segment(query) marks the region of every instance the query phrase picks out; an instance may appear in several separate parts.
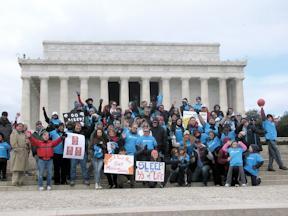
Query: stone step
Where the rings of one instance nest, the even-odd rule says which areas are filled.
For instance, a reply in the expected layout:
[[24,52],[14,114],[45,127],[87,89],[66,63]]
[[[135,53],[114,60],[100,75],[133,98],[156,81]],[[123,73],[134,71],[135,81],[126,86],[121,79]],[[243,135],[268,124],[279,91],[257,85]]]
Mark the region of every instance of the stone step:
[[[90,186],[82,185],[84,184],[79,183],[72,187],[69,185],[52,185],[52,189],[55,190],[94,190],[94,184],[90,184]],[[0,184],[0,191],[34,191],[38,190],[38,189],[37,185],[26,185],[19,187],[11,186],[10,184],[4,185]],[[284,179],[286,180],[268,180],[262,181],[260,186],[258,187],[261,187],[261,185],[288,185],[288,179]],[[202,183],[200,182],[193,182],[191,186],[192,187],[204,187]],[[141,183],[136,183],[134,189],[141,188],[148,188],[147,186],[143,186],[143,184]],[[101,184],[103,188],[103,189],[100,190],[116,190],[114,189],[109,189],[107,184]],[[166,188],[176,187],[180,187],[176,184],[167,184]],[[212,182],[208,182],[208,187],[215,187],[214,183]],[[126,184],[125,183],[124,188],[130,188],[130,184]],[[248,179],[248,186],[252,186],[250,184],[250,179]]]

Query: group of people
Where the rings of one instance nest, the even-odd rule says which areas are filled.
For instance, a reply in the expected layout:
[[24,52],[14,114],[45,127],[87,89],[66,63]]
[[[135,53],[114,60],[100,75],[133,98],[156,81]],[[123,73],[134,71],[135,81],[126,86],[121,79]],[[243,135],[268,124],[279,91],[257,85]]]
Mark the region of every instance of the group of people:
[[[263,165],[264,161],[261,155],[262,148],[260,137],[265,136],[269,151],[269,158],[268,171],[275,171],[273,167],[273,159],[277,162],[280,169],[287,170],[283,163],[276,143],[277,133],[272,114],[265,115],[263,107],[261,107],[261,115],[262,119],[248,118],[234,112],[230,107],[225,114],[217,104],[211,112],[201,102],[201,97],[197,97],[194,104],[189,104],[188,99],[184,98],[179,108],[172,104],[169,110],[166,110],[162,103],[162,99],[159,95],[156,100],[151,102],[142,101],[138,107],[136,102],[130,102],[127,110],[123,110],[114,100],[103,107],[103,100],[99,99],[99,108],[94,107],[93,98],[88,98],[84,104],[78,91],[77,98],[71,113],[84,112],[85,117],[83,122],[62,122],[57,112],[53,112],[51,117],[48,116],[45,107],[43,107],[43,115],[48,126],[44,127],[43,122],[37,121],[32,133],[25,124],[17,121],[11,123],[8,119],[8,113],[3,111],[0,121],[0,174],[1,180],[6,181],[7,160],[10,160],[10,169],[12,173],[12,185],[19,186],[23,185],[30,151],[36,161],[37,168],[38,186],[40,191],[44,190],[43,177],[47,179],[47,190],[52,190],[52,177],[54,177],[54,184],[69,184],[74,187],[76,180],[76,168],[80,163],[83,184],[90,185],[90,175],[94,175],[96,189],[102,188],[101,181],[103,173],[104,154],[112,154],[133,155],[136,161],[150,161],[165,162],[165,172],[164,181],[160,183],[154,182],[142,182],[149,187],[164,187],[168,182],[176,183],[180,186],[189,186],[194,182],[201,181],[206,187],[209,179],[213,179],[215,185],[224,186],[247,186],[247,176],[251,176],[251,185],[255,186],[260,185],[259,168]],[[64,142],[69,132],[84,135],[86,148],[83,160],[63,158]],[[129,182],[131,188],[135,186],[135,176],[131,175],[107,174],[106,175],[110,188],[122,188]],[[187,111],[195,111],[197,115],[190,118],[187,124],[183,124],[183,115]],[[202,118],[201,112],[206,112],[207,120]],[[107,142],[114,143],[112,148],[107,148]]]

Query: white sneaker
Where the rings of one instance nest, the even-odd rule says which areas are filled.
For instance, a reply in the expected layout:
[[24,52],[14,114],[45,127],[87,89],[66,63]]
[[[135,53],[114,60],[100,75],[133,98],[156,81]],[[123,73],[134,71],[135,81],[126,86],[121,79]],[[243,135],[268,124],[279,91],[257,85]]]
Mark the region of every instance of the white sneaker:
[[229,187],[231,186],[227,183],[226,182],[225,187]]
[[47,186],[47,190],[50,191],[52,190],[52,187],[51,186]]
[[247,187],[247,184],[242,184],[241,187]]
[[98,189],[102,189],[102,187],[99,183],[98,185]]
[[44,187],[39,187],[38,189],[39,191],[43,191],[44,189]]
[[95,189],[99,189],[99,187],[98,183],[95,183]]

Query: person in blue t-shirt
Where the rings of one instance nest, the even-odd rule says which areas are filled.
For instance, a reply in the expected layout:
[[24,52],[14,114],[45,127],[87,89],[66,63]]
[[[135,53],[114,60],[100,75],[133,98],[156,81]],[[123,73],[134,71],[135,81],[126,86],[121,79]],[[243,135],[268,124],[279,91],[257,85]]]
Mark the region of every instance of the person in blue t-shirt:
[[122,137],[124,141],[124,147],[127,155],[135,155],[136,153],[136,146],[137,140],[139,136],[137,132],[138,126],[136,123],[133,123],[130,130],[125,133],[122,134]]
[[2,133],[0,133],[0,178],[2,181],[6,181],[6,175],[7,165],[7,161],[9,158],[11,147],[8,143],[4,141],[4,134]]
[[183,123],[181,118],[180,118],[178,119],[177,119],[174,133],[176,138],[176,143],[180,145],[178,146],[183,146],[183,138],[184,128],[182,124]]
[[144,128],[143,131],[143,136],[138,137],[136,144],[139,149],[142,149],[147,148],[148,151],[150,151],[154,149],[156,149],[157,145],[157,143],[155,139],[151,134],[150,136],[150,129],[148,128]]
[[195,148],[195,140],[193,136],[192,137],[187,129],[184,133],[183,144],[183,148],[182,147],[181,145],[180,148],[181,149],[185,149],[186,149],[186,153],[190,156],[192,156]]
[[198,96],[196,98],[196,102],[197,103],[193,104],[192,108],[193,106],[194,111],[199,113],[200,112],[202,108],[201,98],[202,97]]
[[194,137],[199,140],[201,141],[201,143],[205,145],[206,146],[207,146],[208,138],[209,138],[207,134],[206,133],[202,133],[198,130],[195,130],[194,133]]
[[245,164],[244,168],[246,175],[251,176],[251,180],[252,186],[256,186],[260,184],[261,183],[261,179],[259,177],[259,168],[263,165],[264,161],[262,157],[259,153],[259,147],[255,144],[253,144],[249,146],[249,152],[245,159]]
[[209,133],[209,137],[207,143],[207,147],[208,149],[212,154],[215,150],[219,149],[220,145],[221,147],[221,142],[219,138],[217,137],[213,131],[210,131]]
[[228,152],[229,156],[228,160],[229,162],[229,167],[226,182],[225,186],[228,187],[230,187],[231,186],[233,171],[237,169],[239,171],[241,186],[246,186],[246,180],[244,171],[243,166],[243,154],[247,149],[246,145],[239,141],[240,142],[234,141],[228,141],[222,148],[224,152]]
[[284,166],[277,144],[276,140],[277,138],[277,134],[276,125],[275,125],[273,116],[270,114],[269,113],[266,117],[265,114],[263,107],[261,107],[261,113],[262,121],[262,125],[266,132],[265,135],[266,142],[268,145],[269,154],[269,158],[268,171],[275,171],[273,168],[273,163],[274,159],[275,159],[279,167],[279,169],[286,170],[288,169],[286,166]]
[[137,156],[137,160],[139,160],[148,161],[150,157],[151,153],[152,150],[156,149],[157,145],[157,142],[155,138],[151,135],[150,134],[150,130],[148,127],[144,127],[143,130],[143,136],[139,136],[136,142]]

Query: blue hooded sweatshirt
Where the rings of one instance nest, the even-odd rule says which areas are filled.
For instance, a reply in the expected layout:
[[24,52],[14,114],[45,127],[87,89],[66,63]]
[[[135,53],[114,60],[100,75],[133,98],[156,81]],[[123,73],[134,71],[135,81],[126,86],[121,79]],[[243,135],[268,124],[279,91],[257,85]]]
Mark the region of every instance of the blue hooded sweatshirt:
[[3,158],[8,160],[10,157],[10,152],[11,146],[6,142],[0,142],[0,158]]
[[218,137],[214,137],[214,138],[213,140],[209,140],[207,143],[208,150],[211,152],[214,152],[216,148],[220,146],[221,144],[221,142],[219,138]]
[[[54,148],[54,153],[57,154],[63,154],[64,148],[63,141],[55,147]],[[55,130],[54,130],[49,133],[52,140],[54,140],[58,139],[61,135],[61,133],[57,132],[56,128]]]

